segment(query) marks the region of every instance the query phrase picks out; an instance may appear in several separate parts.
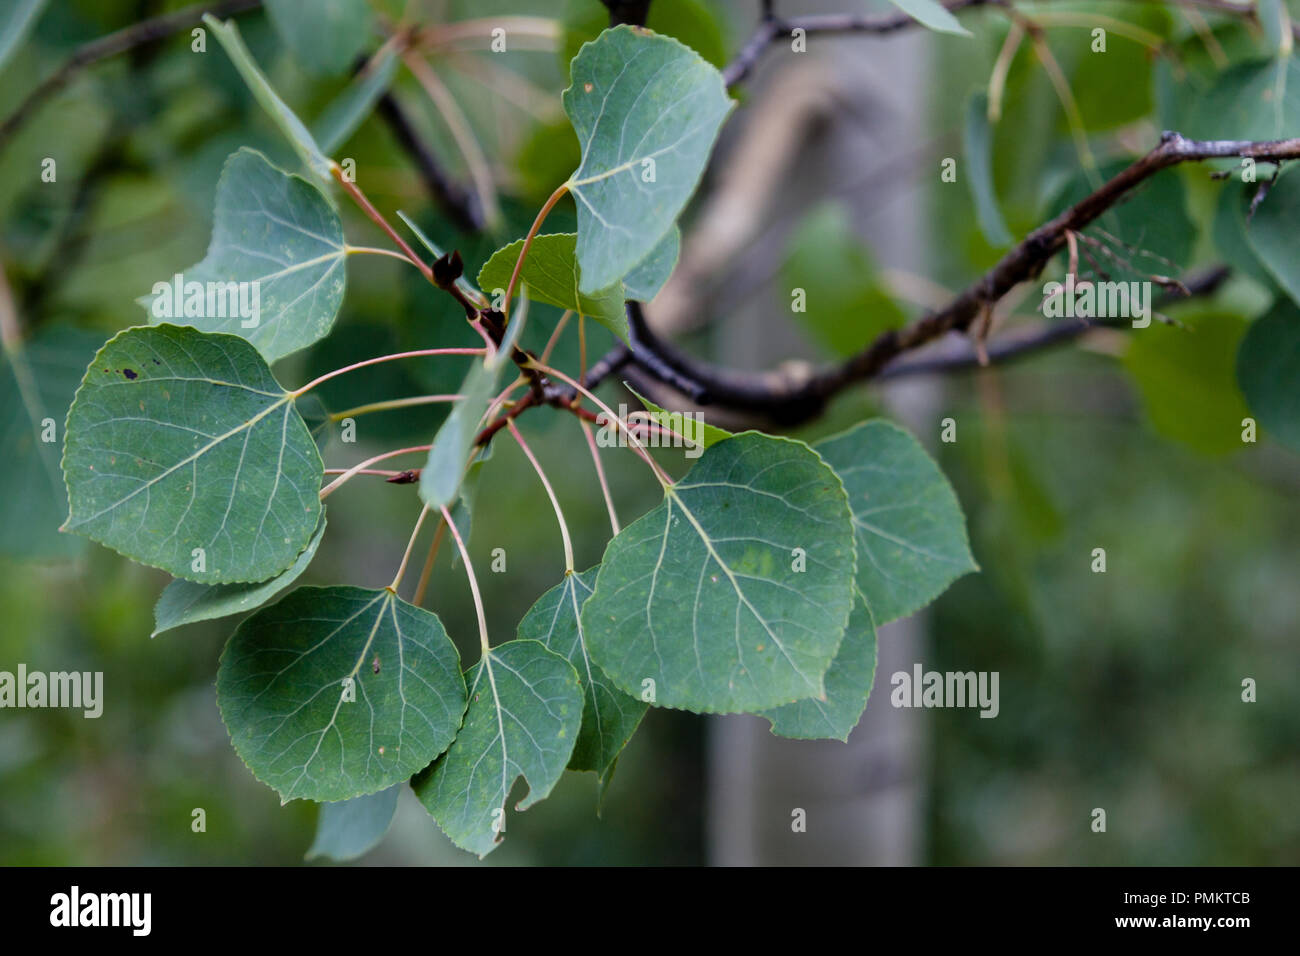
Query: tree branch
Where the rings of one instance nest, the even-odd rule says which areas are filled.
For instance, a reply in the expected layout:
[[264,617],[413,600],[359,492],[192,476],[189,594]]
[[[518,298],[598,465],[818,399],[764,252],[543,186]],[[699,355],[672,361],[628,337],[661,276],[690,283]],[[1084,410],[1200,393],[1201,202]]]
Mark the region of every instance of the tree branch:
[[602,0],[603,4],[610,10],[610,27],[622,24],[630,24],[636,26],[644,26],[647,18],[652,0]]
[[1270,142],[1188,140],[1175,132],[1165,132],[1159,145],[1072,207],[1028,235],[992,269],[943,308],[906,327],[881,334],[858,353],[838,365],[799,375],[787,372],[750,373],[736,371],[696,360],[655,335],[645,322],[638,303],[628,302],[628,315],[636,336],[632,358],[637,368],[662,383],[692,396],[696,404],[721,406],[756,413],[782,426],[792,426],[816,417],[835,394],[853,384],[878,377],[892,360],[949,332],[966,330],[985,306],[993,305],[1018,284],[1034,277],[1065,244],[1067,233],[1080,231],[1118,202],[1126,193],[1156,173],[1183,162],[1238,157],[1274,161],[1300,158],[1300,138]]
[[[1096,329],[1111,327],[1111,323],[1080,319],[1073,321],[1051,323],[1026,335],[1009,336],[987,350],[989,364],[1004,364],[1077,339]],[[958,354],[891,362],[874,379],[880,381],[921,374],[933,374],[979,368],[982,364],[976,349],[968,347]],[[1195,297],[1213,294],[1231,274],[1227,266],[1217,266],[1203,272],[1183,283],[1187,293],[1170,292],[1161,297],[1157,304],[1164,305]]]

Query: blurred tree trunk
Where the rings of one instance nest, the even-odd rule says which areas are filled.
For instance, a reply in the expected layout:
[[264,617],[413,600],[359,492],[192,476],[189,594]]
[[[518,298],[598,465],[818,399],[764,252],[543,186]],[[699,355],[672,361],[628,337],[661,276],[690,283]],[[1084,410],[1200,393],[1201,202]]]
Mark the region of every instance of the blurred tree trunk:
[[[741,714],[709,720],[708,769],[708,850],[710,862],[720,865],[836,864],[915,864],[923,859],[924,725],[889,704],[889,675],[921,658],[924,622],[915,618],[881,627],[875,684],[867,711],[848,741],[793,741],[771,736],[767,720]],[[887,38],[810,39],[808,53],[797,57],[775,49],[759,72],[749,124],[761,112],[792,101],[823,102],[827,107],[816,136],[802,139],[776,200],[776,226],[764,229],[729,287],[749,296],[743,281],[753,259],[779,262],[790,227],[837,184],[852,186],[831,196],[846,203],[858,231],[882,265],[924,274],[926,213],[906,171],[924,137],[927,39],[920,30]],[[807,351],[775,295],[753,297],[719,329],[721,350],[730,365],[762,368]],[[895,416],[924,435],[930,433],[938,399],[937,385],[908,381],[881,393]],[[792,832],[792,814],[796,808],[806,810],[807,832]],[[831,10],[852,7],[842,3],[799,4]],[[779,123],[787,139],[797,134],[787,123]]]

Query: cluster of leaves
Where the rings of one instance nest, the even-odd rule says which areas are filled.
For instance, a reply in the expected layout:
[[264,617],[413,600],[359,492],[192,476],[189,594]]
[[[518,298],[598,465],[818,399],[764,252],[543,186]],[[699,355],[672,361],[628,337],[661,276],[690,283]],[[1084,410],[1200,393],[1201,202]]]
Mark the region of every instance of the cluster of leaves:
[[[52,327],[5,354],[0,381],[12,459],[0,490],[23,514],[0,527],[0,551],[66,556],[76,539],[43,533],[68,513],[63,527],[174,576],[156,606],[156,634],[197,621],[247,613],[220,658],[217,699],[237,753],[280,796],[323,803],[315,854],[340,858],[360,853],[386,830],[404,781],[456,844],[482,856],[500,842],[509,793],[523,776],[529,805],[550,793],[566,769],[597,773],[603,787],[649,706],[764,716],[781,737],[845,739],[861,715],[874,677],[877,627],[922,608],[974,565],[958,500],[937,466],[906,431],[875,419],[813,444],[752,432],[707,431],[703,455],[679,481],[663,480],[663,502],[612,538],[598,567],[569,570],[521,619],[514,639],[490,644],[467,670],[437,615],[398,597],[397,588],[296,587],[326,535],[318,378],[297,389],[283,387],[270,366],[330,337],[346,292],[348,256],[331,152],[356,129],[394,78],[397,57],[379,58],[309,130],[272,88],[231,23],[207,25],[301,161],[299,173],[283,170],[255,148],[236,149],[220,173],[208,255],[184,273],[187,281],[256,283],[261,299],[257,324],[179,298],[170,313],[141,298],[150,320],[103,343],[87,333]],[[720,127],[734,105],[717,70],[722,40],[708,34],[700,54],[660,32],[569,23],[565,147],[578,146],[562,190],[576,200],[576,229],[524,236],[487,255],[475,278],[453,278],[467,302],[500,305],[505,330],[470,367],[451,412],[433,436],[417,489],[424,509],[470,532],[474,481],[491,448],[478,443],[523,328],[524,308],[509,311],[506,292],[516,283],[531,300],[575,312],[628,339],[625,301],[653,299],[678,262],[681,215],[698,185]],[[1221,256],[1277,294],[1270,313],[1252,323],[1186,321],[1200,336],[1154,326],[1127,356],[1159,424],[1161,403],[1219,378],[1235,349],[1238,379],[1250,409],[1278,440],[1300,449],[1295,384],[1300,353],[1300,276],[1288,248],[1300,198],[1296,176],[1282,174],[1258,209],[1238,182],[1221,189],[1213,237]],[[838,355],[906,319],[842,215],[820,208],[796,232],[783,272],[789,284],[822,290],[803,317],[812,336]],[[1217,70],[1188,54],[1179,59],[1192,81],[1181,85],[1149,67],[1166,126],[1203,138],[1269,139],[1296,128],[1294,59],[1286,52]],[[370,41],[371,21],[361,0],[332,0],[318,10],[267,0],[272,23],[302,62],[341,74]],[[1153,261],[1187,261],[1195,237],[1181,180],[1165,172],[1103,222],[1121,252],[1155,250]],[[1011,243],[991,160],[1013,121],[990,127],[988,91],[966,104],[965,171],[983,240],[995,251]],[[896,4],[943,32],[964,32],[939,4],[914,0]],[[1111,172],[1106,164],[1059,188],[1047,203],[1056,212]],[[67,408],[63,460],[39,434]],[[410,224],[418,241],[445,266],[454,261]],[[1171,431],[1188,422],[1186,409],[1168,416]]]
[[[97,350],[68,409],[62,469],[69,508],[63,527],[175,576],[156,606],[156,633],[201,620],[248,612],[222,654],[217,680],[218,703],[236,751],[257,777],[283,796],[325,803],[315,854],[350,856],[383,832],[405,780],[454,843],[482,856],[500,842],[509,791],[522,776],[529,790],[519,809],[548,795],[566,769],[595,772],[604,785],[649,706],[761,714],[783,736],[845,738],[863,712],[875,669],[875,626],[917,610],[973,566],[959,504],[937,467],[913,438],[885,421],[870,421],[815,445],[753,432],[734,435],[710,427],[705,452],[681,480],[663,480],[663,503],[613,537],[599,566],[567,573],[521,620],[514,640],[489,644],[467,671],[437,615],[400,598],[395,588],[291,587],[311,562],[327,530],[313,388],[284,388],[270,366],[329,335],[344,298],[348,252],[332,182],[337,166],[266,81],[233,25],[208,22],[259,101],[295,146],[304,174],[283,171],[257,150],[242,147],[229,157],[220,177],[209,253],[184,274],[186,281],[256,283],[261,295],[258,322],[176,295],[169,310],[143,297],[151,324],[127,328]],[[680,214],[697,186],[721,123],[733,106],[717,69],[679,41],[646,30],[617,27],[578,49],[563,102],[581,149],[581,161],[562,187],[578,201],[577,233],[542,234],[501,247],[462,289],[474,303],[500,297],[515,273],[527,297],[591,317],[626,338],[625,300],[652,298],[677,263]],[[487,455],[475,438],[497,408],[492,401],[524,320],[521,307],[469,371],[454,408],[433,437],[417,490],[426,509],[468,527],[474,504],[467,486]],[[30,409],[65,404],[76,377],[42,369]],[[34,483],[58,474],[45,462],[21,472]],[[40,366],[40,343],[30,344],[23,369]]]

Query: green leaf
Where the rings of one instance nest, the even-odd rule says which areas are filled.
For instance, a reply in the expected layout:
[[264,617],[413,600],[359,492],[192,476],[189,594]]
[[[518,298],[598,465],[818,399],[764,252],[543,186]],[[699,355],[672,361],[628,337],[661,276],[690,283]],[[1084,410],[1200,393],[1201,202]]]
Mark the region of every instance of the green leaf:
[[505,803],[517,779],[523,776],[530,790],[516,808],[521,812],[548,795],[563,774],[579,734],[584,702],[577,675],[569,662],[532,640],[516,640],[491,648],[467,674],[470,701],[461,730],[445,755],[411,782],[416,795],[453,843],[482,857],[496,848],[505,827]]
[[342,862],[360,857],[375,847],[388,831],[397,806],[401,785],[397,784],[384,790],[338,802],[323,803],[320,809],[315,837],[305,856],[307,860],[325,858]]
[[1247,324],[1239,315],[1205,311],[1191,313],[1180,312],[1177,317],[1184,327],[1174,327],[1154,322],[1148,328],[1134,330],[1124,360],[1139,389],[1155,430],[1204,454],[1217,455],[1241,449],[1241,422],[1249,413],[1236,381],[1234,361]]
[[682,412],[670,412],[652,402],[624,381],[623,385],[650,411],[659,416],[656,421],[680,434],[687,439],[699,442],[705,450],[718,442],[733,437],[733,433],[703,421],[702,416],[698,421],[698,427],[695,419],[687,419]]
[[368,73],[358,76],[326,109],[313,125],[313,135],[325,154],[331,153],[348,141],[353,134],[371,113],[377,103],[392,85],[399,63],[398,56],[391,53],[382,57]]
[[389,589],[299,587],[277,603],[258,611],[240,624],[222,653],[217,680],[218,704],[237,753],[257,778],[290,800],[338,801],[383,790],[412,776],[445,750],[456,736],[467,701],[458,652],[435,614],[402,601]]
[[958,499],[937,464],[908,432],[884,420],[872,420],[814,444],[814,448],[843,480],[853,517],[857,555],[857,586],[879,626],[919,610],[944,591],[953,580],[979,569],[970,552],[964,519]]
[[[329,334],[343,301],[346,283],[344,235],[338,214],[319,189],[301,177],[282,172],[256,151],[243,147],[228,158],[217,187],[212,239],[205,259],[182,274],[183,288],[178,292],[175,279],[155,284],[152,294],[140,300],[150,311],[151,322],[183,322],[207,332],[226,332],[248,338],[270,363],[308,346]],[[191,296],[190,283],[203,283],[202,292],[214,287],[212,298]],[[250,283],[243,289],[207,284]]]
[[[71,511],[64,527],[100,542],[137,561],[169,571],[174,576],[210,584],[264,581],[289,567],[308,544],[318,526],[322,508],[318,497],[324,469],[316,446],[290,395],[280,386],[257,351],[243,338],[168,325],[125,329],[101,348],[86,372],[68,416],[63,468]],[[196,565],[201,547],[202,570]]]
[[[580,270],[575,252],[577,236],[573,234],[552,234],[535,236],[521,270],[520,280],[528,289],[531,298],[593,318],[624,340],[629,340],[622,282],[615,281],[605,288],[588,293],[580,293]],[[478,286],[491,296],[507,288],[524,241],[519,239],[497,250],[478,273]]]
[[797,441],[747,431],[708,448],[686,477],[667,489],[663,503],[625,529],[608,544],[593,593],[581,612],[591,656],[618,687],[637,697],[653,687],[654,704],[706,712],[758,711],[824,693],[823,679],[844,634],[853,598],[854,551],[851,517],[841,481],[813,450]]
[[151,636],[191,623],[243,613],[260,606],[292,584],[307,568],[314,558],[325,531],[326,519],[323,510],[316,531],[306,547],[289,568],[264,582],[249,584],[210,585],[176,579],[167,585],[154,608],[155,628]]
[[1183,80],[1170,79],[1170,68],[1166,63],[1160,66],[1163,84],[1170,90],[1162,126],[1177,130],[1188,138],[1212,140],[1226,139],[1265,140],[1284,138],[1300,128],[1300,62],[1293,58],[1237,63],[1218,74],[1206,76],[1191,70]]
[[614,687],[602,670],[591,660],[581,622],[581,608],[593,590],[598,568],[592,568],[582,573],[567,573],[563,581],[543,594],[519,623],[518,634],[519,640],[535,640],[567,659],[577,673],[584,699],[580,732],[568,765],[569,769],[595,772],[602,780],[607,778],[620,754],[642,719],[648,705]]
[[967,36],[972,35],[956,19],[951,12],[935,0],[890,0],[892,4],[926,27],[937,32]]
[[458,394],[462,396],[437,432],[420,475],[419,492],[423,502],[436,511],[453,503],[462,484],[482,419],[495,395],[501,365],[490,366],[486,363],[475,363],[470,369]]
[[1012,237],[1001,214],[993,181],[992,134],[988,119],[988,97],[984,91],[977,91],[967,102],[963,144],[967,167],[967,180],[976,209],[978,222],[986,240],[993,246],[1006,246],[1012,242]]
[[1221,190],[1212,227],[1212,234],[1215,250],[1225,263],[1236,271],[1247,275],[1271,289],[1276,289],[1276,281],[1269,269],[1264,266],[1250,241],[1246,218],[1251,200],[1259,185],[1239,182],[1234,179],[1224,184]]
[[313,72],[335,74],[347,71],[370,44],[372,31],[372,17],[367,0],[264,0],[271,23],[300,64]]
[[64,326],[51,326],[41,329],[30,341],[5,349],[0,355],[0,445],[6,452],[5,466],[0,469],[0,554],[43,559],[63,559],[75,556],[85,547],[81,539],[58,533],[68,503],[59,466],[59,453],[67,411],[88,362],[103,341],[99,335]]
[[1255,212],[1254,218],[1246,225],[1245,234],[1258,259],[1295,302],[1300,303],[1300,257],[1296,254],[1297,225],[1300,221],[1300,176],[1289,173],[1279,177]]
[[771,724],[771,732],[778,736],[800,739],[836,739],[845,741],[861,719],[873,684],[877,659],[877,643],[875,629],[864,599],[860,595],[855,602],[843,642],[825,677],[825,699],[815,697],[797,701],[763,713]]
[[680,254],[680,229],[675,225],[644,260],[624,277],[623,284],[624,294],[627,299],[644,302],[651,302],[667,281],[676,265]]
[[284,134],[307,168],[324,181],[331,181],[331,164],[302,122],[275,92],[245,46],[234,21],[222,23],[206,13],[202,21],[216,36],[255,98]]
[[46,0],[12,0],[0,14],[0,68],[4,65],[11,54],[20,46],[35,23],[46,4]]
[[1294,451],[1300,452],[1300,308],[1285,300],[1279,302],[1269,313],[1252,323],[1239,348],[1236,367],[1237,377],[1249,407],[1261,426],[1269,431],[1280,443]]
[[654,251],[676,220],[697,186],[721,124],[734,104],[727,94],[720,73],[694,52],[675,40],[638,28],[619,25],[583,47],[572,63],[570,87],[563,92],[563,103],[582,148],[582,162],[566,184],[578,205],[577,256],[582,269],[582,292],[590,292],[608,287],[628,274]]
[[798,300],[791,298],[797,290],[803,290],[803,311],[795,311],[794,316],[815,338],[835,355],[846,357],[859,351],[865,343],[884,331],[904,325],[907,317],[885,290],[879,279],[876,265],[868,249],[853,231],[846,210],[840,205],[826,201],[809,213],[793,234],[781,273],[783,308],[792,308]]

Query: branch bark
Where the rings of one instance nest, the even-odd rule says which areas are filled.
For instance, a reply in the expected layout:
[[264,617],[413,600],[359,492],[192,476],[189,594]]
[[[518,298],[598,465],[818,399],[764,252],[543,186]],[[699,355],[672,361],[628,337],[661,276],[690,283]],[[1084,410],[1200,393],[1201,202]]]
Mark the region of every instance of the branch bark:
[[1184,162],[1224,158],[1249,158],[1276,162],[1300,157],[1300,138],[1268,142],[1188,140],[1176,132],[1165,132],[1159,145],[1079,202],[1028,235],[993,268],[943,308],[902,329],[886,331],[843,363],[808,373],[777,372],[761,373],[740,372],[694,359],[654,334],[645,322],[639,303],[628,303],[628,315],[635,334],[632,362],[649,376],[692,397],[696,403],[749,411],[782,426],[796,425],[819,415],[833,396],[853,384],[878,377],[893,360],[952,331],[966,331],[985,306],[991,306],[1018,284],[1034,277],[1065,244],[1067,233],[1081,231],[1143,181],[1163,170]]

